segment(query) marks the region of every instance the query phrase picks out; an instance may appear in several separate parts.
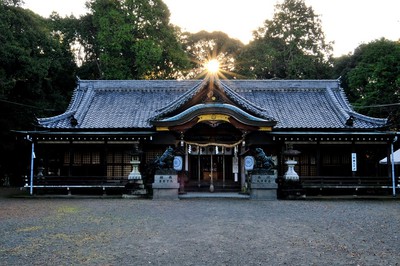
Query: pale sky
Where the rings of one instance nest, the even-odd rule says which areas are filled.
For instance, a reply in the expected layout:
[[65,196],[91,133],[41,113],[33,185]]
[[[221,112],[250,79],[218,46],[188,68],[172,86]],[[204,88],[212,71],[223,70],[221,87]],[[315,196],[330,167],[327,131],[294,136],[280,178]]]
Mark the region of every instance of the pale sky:
[[[384,37],[390,40],[400,40],[400,0],[305,0],[306,4],[312,7],[316,14],[321,16],[323,30],[326,36],[326,41],[334,41],[334,55],[338,56],[352,52],[362,43],[366,43]],[[232,38],[236,38],[246,44],[252,39],[252,31],[263,25],[264,20],[273,18],[274,6],[278,0],[164,0],[171,13],[170,22],[180,27],[185,31],[195,33],[201,30],[212,31],[221,31],[226,33]],[[72,14],[78,17],[87,12],[85,8],[85,0],[24,0],[25,7],[40,15],[47,17],[53,10],[63,16]]]

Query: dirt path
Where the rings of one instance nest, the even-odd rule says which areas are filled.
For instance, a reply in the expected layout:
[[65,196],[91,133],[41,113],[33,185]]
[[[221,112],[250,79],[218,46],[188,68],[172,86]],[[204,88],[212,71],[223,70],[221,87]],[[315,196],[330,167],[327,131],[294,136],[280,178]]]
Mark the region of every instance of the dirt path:
[[400,207],[398,200],[345,200],[261,201],[218,199],[163,201],[120,199],[38,199],[0,198],[0,265],[400,265]]

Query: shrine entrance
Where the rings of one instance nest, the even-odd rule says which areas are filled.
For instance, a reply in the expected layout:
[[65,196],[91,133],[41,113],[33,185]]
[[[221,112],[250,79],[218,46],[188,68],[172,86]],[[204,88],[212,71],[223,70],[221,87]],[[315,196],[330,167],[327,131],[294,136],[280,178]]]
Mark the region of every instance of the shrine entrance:
[[241,185],[239,178],[238,163],[237,155],[234,155],[234,149],[227,147],[220,147],[212,145],[211,146],[201,147],[192,145],[189,147],[190,151],[188,158],[189,162],[188,177],[188,181],[186,187],[187,190],[198,191],[209,191],[211,190],[225,192],[233,192],[240,191]]
[[205,123],[199,123],[187,131],[185,135],[185,139],[188,155],[188,180],[185,189],[195,191],[211,191],[213,186],[215,191],[225,191],[227,192],[240,191],[241,185],[239,174],[239,155],[238,148],[241,143],[243,133],[228,123],[222,123],[214,127]]
[[277,122],[266,114],[263,110],[244,99],[234,91],[220,82],[217,76],[211,76],[206,81],[194,87],[173,103],[157,111],[157,115],[152,118],[151,122],[157,131],[171,132],[175,135],[177,143],[185,149],[185,170],[187,175],[185,186],[185,191],[239,191],[244,183],[244,177],[240,167],[240,155],[245,147],[247,135],[253,132],[270,132]]

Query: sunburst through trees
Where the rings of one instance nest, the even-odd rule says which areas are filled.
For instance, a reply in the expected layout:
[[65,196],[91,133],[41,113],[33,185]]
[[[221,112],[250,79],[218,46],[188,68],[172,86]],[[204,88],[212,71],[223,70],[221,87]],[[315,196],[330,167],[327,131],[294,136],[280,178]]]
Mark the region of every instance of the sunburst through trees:
[[[195,34],[185,33],[183,40],[184,47],[188,54],[192,64],[192,69],[184,78],[191,79],[203,78],[203,77],[211,74],[224,79],[238,78],[238,74],[235,73],[236,65],[236,61],[235,59],[240,52],[244,45],[238,40],[232,39],[224,33],[220,32],[213,32],[211,33],[204,31]],[[218,68],[214,70],[209,70],[209,63],[211,68]]]

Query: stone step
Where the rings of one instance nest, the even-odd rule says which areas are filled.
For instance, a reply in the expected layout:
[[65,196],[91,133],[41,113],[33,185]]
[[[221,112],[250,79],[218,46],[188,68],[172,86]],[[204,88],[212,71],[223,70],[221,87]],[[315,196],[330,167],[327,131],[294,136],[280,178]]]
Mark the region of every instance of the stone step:
[[211,193],[209,192],[187,192],[189,193],[181,194],[179,195],[179,199],[250,199],[250,196],[247,194],[236,193],[230,192],[232,193],[216,192]]

